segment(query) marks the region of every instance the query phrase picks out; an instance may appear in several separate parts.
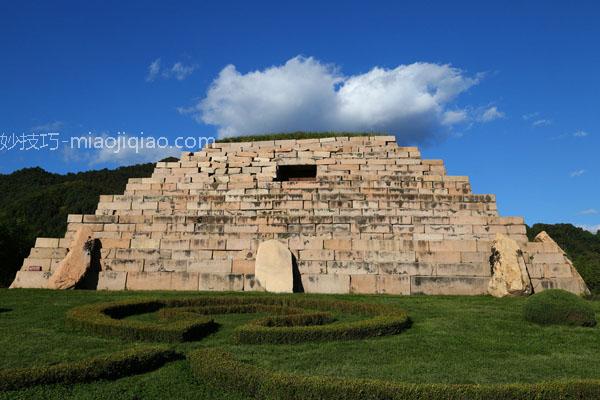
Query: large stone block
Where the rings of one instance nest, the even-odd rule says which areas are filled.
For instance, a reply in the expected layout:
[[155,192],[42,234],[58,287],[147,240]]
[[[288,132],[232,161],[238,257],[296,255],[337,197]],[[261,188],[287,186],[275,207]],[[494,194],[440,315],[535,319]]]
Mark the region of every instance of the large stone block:
[[226,274],[204,273],[199,273],[199,291],[242,291],[244,288],[244,276],[240,274]]
[[173,272],[129,272],[126,281],[126,290],[171,290],[171,281]]
[[462,277],[450,276],[413,276],[411,279],[411,294],[440,295],[482,295],[488,293],[488,286],[490,278],[484,277],[470,277],[466,276]]
[[47,271],[30,271],[22,270],[17,272],[15,279],[9,288],[46,288],[48,284],[48,280],[52,274]]
[[377,283],[378,283],[376,275],[350,275],[350,293],[365,294],[372,294],[378,292],[377,287]]
[[244,281],[243,290],[246,291],[265,291],[265,289],[264,288],[256,278],[255,275],[250,274],[246,274],[245,276],[244,274]]
[[41,238],[41,237],[36,239],[35,243],[35,247],[38,248],[55,248],[59,247],[59,239],[57,238]]
[[199,288],[199,273],[181,272],[174,272],[172,273],[170,290],[193,291],[197,291]]
[[349,293],[350,289],[350,275],[341,275],[327,274],[323,275],[319,274],[307,274],[301,275],[301,279],[303,288],[306,293],[323,293],[338,294]]
[[100,271],[98,278],[97,290],[108,290],[110,291],[125,290],[126,286],[127,272],[117,271]]
[[399,295],[410,295],[410,285],[411,281],[410,276],[406,275],[377,275],[377,292],[382,294]]

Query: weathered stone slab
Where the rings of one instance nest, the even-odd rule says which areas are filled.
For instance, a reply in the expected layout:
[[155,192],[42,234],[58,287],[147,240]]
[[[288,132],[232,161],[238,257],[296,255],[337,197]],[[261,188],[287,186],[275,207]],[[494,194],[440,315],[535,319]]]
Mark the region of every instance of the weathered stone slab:
[[496,238],[492,245],[492,255],[490,259],[492,271],[492,276],[489,282],[488,290],[491,295],[497,297],[528,295],[532,293],[532,287],[526,266],[522,251],[516,241],[502,234],[496,234]]
[[48,289],[74,289],[77,284],[85,275],[91,266],[92,250],[93,243],[92,238],[92,230],[84,224],[77,231],[74,238],[71,243],[68,254],[58,265],[52,275],[48,280]]
[[199,273],[179,272],[172,272],[171,283],[170,290],[191,291],[195,291],[199,290]]
[[199,276],[199,291],[242,291],[244,287],[244,276],[240,274],[225,274],[205,273],[201,273]]
[[30,271],[22,270],[17,272],[15,279],[9,288],[47,288],[48,280],[51,274],[50,272],[46,271]]
[[483,277],[476,277],[436,276],[412,276],[410,294],[440,295],[482,295],[488,293],[489,278]]
[[377,293],[377,275],[350,275],[350,293],[365,294],[373,293]]
[[289,293],[293,292],[293,265],[292,254],[286,246],[277,240],[270,240],[259,244],[257,252],[255,266],[255,277],[268,292],[285,293]]
[[265,291],[264,287],[262,287],[260,283],[255,277],[255,275],[249,274],[245,275],[244,276],[244,281],[243,290],[246,291]]
[[171,290],[171,279],[174,272],[129,272],[126,281],[126,290]]
[[55,248],[59,247],[59,239],[57,238],[41,238],[41,237],[36,239],[35,243],[35,247],[38,248]]
[[412,293],[410,291],[411,287],[410,285],[411,281],[410,276],[406,275],[377,275],[377,293],[395,295],[409,295]]
[[98,277],[98,281],[97,290],[108,290],[110,291],[125,290],[126,286],[127,272],[121,271],[101,271]]
[[323,293],[338,294],[349,293],[350,289],[350,275],[316,274],[306,274],[301,276],[302,285],[306,293]]

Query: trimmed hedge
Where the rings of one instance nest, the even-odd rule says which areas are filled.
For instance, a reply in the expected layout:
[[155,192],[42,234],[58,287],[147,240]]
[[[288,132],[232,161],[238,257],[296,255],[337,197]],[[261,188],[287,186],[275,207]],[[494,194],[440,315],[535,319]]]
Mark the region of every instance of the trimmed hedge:
[[[317,300],[291,296],[202,296],[198,297],[163,300],[141,300],[96,304],[76,308],[68,312],[67,320],[70,325],[90,333],[133,340],[144,340],[173,342],[195,340],[199,339],[215,331],[219,324],[203,316],[213,314],[266,312],[278,315],[259,319],[238,327],[234,330],[234,340],[239,343],[253,344],[274,343],[297,343],[309,341],[342,340],[349,340],[396,334],[410,326],[410,320],[405,312],[393,306],[344,301]],[[132,315],[157,311],[163,323],[155,323],[124,318]],[[335,319],[332,312],[346,313],[368,317],[358,321],[333,323]]]
[[308,139],[332,137],[347,137],[370,136],[375,136],[390,135],[385,133],[351,132],[306,132],[296,131],[298,132],[280,133],[273,133],[242,136],[217,139],[215,143],[245,142],[275,140],[298,139]]
[[188,318],[192,316],[197,317],[197,315],[232,314],[266,313],[288,315],[304,313],[305,309],[274,305],[252,304],[238,304],[226,305],[216,305],[189,307],[163,308],[159,310],[157,314],[159,319],[173,319]]
[[138,349],[132,349],[70,363],[62,363],[49,366],[0,370],[0,391],[16,390],[37,385],[85,383],[103,379],[112,380],[127,376],[148,372],[156,369],[168,362],[184,358],[180,353],[161,347],[147,347]]
[[218,325],[211,319],[197,317],[192,319],[188,318],[174,321],[167,324],[161,324],[143,321],[124,319],[128,316],[156,311],[173,303],[169,300],[135,300],[87,305],[70,310],[67,314],[66,321],[69,326],[96,335],[111,337],[118,337],[122,339],[135,341],[180,342],[198,340],[217,330]]
[[524,306],[524,318],[529,321],[542,325],[562,325],[592,327],[596,325],[595,312],[593,308],[587,301],[572,293],[558,289],[549,289],[533,295],[528,298]]
[[231,354],[214,348],[195,351],[188,356],[193,374],[198,380],[217,388],[227,388],[258,399],[315,400],[327,399],[346,400],[445,400],[453,399],[470,400],[494,400],[585,399],[600,398],[600,381],[567,381],[532,384],[509,384],[487,385],[461,384],[420,384],[398,383],[367,379],[343,378],[324,376],[309,376],[275,372],[267,370],[235,360]]
[[265,324],[266,320],[259,320],[236,328],[234,332],[234,341],[241,344],[293,344],[312,341],[354,340],[382,336],[398,334],[410,326],[410,321],[406,315],[392,316],[377,316],[370,319],[352,322],[324,325],[326,316],[318,314],[310,314],[307,318],[318,318],[320,323],[308,323],[303,326],[295,326],[291,323],[287,326],[279,326],[273,327]]

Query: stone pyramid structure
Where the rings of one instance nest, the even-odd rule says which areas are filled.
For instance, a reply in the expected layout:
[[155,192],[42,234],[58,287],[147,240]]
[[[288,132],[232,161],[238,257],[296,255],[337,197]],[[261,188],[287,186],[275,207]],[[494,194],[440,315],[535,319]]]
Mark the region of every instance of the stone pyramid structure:
[[[525,294],[551,288],[561,288],[580,294],[587,293],[587,287],[561,249],[546,234],[529,243],[522,217],[499,217],[494,194],[472,194],[468,177],[447,175],[442,160],[423,160],[417,147],[399,147],[392,135],[227,143],[214,143],[195,153],[184,153],[178,162],[158,162],[151,178],[130,178],[124,194],[101,196],[95,215],[69,215],[65,238],[39,238],[17,275],[13,287],[48,287],[48,280],[72,246],[72,240],[82,228],[89,229],[100,250],[96,289],[123,290],[263,290],[263,285],[255,276],[255,260],[259,245],[274,238],[293,253],[298,287],[305,292],[334,293],[440,294],[475,295],[498,292],[498,280],[506,294]],[[508,282],[506,268],[514,270],[521,286]]]

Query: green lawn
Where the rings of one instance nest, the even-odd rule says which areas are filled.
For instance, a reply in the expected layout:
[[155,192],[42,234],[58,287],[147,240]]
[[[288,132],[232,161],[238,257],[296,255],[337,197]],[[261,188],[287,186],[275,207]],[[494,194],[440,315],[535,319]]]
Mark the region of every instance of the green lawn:
[[[495,383],[534,382],[572,378],[599,378],[600,328],[540,327],[524,321],[521,314],[524,299],[496,299],[489,297],[406,297],[384,296],[314,296],[359,301],[392,303],[407,310],[413,321],[412,327],[400,335],[368,340],[290,345],[234,345],[231,339],[231,331],[236,325],[249,321],[258,315],[234,315],[214,316],[223,325],[218,332],[199,342],[174,345],[176,349],[186,352],[201,346],[218,346],[226,348],[240,359],[269,369],[308,374],[376,378],[402,382],[427,383]],[[80,359],[136,346],[132,343],[92,336],[68,330],[64,323],[65,312],[75,306],[96,302],[128,298],[182,296],[182,293],[98,292],[89,291],[0,290],[0,368],[34,366]],[[185,360],[169,364],[154,372],[110,382],[64,386],[56,385],[0,394],[0,398],[96,398],[117,399],[180,398],[239,399],[244,398],[234,393],[216,391],[194,381]],[[596,311],[600,311],[600,300],[592,303]],[[152,319],[152,314],[138,318]]]

